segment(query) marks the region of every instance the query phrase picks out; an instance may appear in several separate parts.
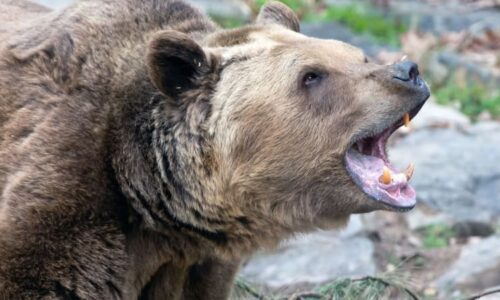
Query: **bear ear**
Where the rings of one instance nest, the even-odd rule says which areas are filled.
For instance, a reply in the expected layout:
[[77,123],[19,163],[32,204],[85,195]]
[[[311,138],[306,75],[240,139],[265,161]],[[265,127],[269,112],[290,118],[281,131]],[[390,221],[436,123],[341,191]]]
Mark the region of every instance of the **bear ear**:
[[149,75],[154,85],[167,96],[175,97],[195,84],[195,78],[207,65],[207,59],[204,51],[199,45],[186,34],[172,30],[165,30],[157,33],[153,36],[149,45],[147,56],[147,63]]
[[298,32],[300,31],[300,22],[297,16],[289,7],[284,4],[280,2],[274,1],[269,1],[266,5],[262,7],[259,14],[257,18],[257,24],[275,24],[280,25],[288,29]]

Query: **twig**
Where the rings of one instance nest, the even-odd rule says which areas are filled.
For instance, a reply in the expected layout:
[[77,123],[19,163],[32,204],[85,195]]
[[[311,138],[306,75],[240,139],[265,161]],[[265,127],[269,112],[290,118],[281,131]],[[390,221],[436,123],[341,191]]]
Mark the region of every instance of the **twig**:
[[394,268],[399,269],[411,260],[415,258],[422,257],[426,258],[425,257],[425,256],[419,252],[417,252],[407,257],[403,260]]
[[312,298],[320,299],[324,299],[325,297],[326,296],[316,293],[310,292],[306,292],[304,293],[297,293],[290,296],[287,300],[300,300],[307,297]]
[[479,299],[485,296],[497,293],[500,293],[500,286],[496,286],[487,289],[478,294],[472,296],[466,299],[469,300],[474,300]]

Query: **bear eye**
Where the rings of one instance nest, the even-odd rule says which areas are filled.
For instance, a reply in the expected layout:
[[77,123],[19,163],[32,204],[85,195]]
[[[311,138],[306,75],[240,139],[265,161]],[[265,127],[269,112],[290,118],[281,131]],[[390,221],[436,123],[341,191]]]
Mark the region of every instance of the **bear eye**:
[[313,72],[308,72],[303,78],[303,82],[306,87],[309,87],[313,85],[318,83],[321,80],[322,76],[317,73]]

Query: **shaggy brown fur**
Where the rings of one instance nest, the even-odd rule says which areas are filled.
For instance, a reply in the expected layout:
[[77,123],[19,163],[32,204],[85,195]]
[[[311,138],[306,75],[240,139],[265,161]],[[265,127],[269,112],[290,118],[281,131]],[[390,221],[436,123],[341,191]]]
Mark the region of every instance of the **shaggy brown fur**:
[[[340,42],[312,39],[299,34],[297,17],[282,4],[271,3],[262,10],[256,24],[233,30],[222,30],[188,4],[177,0],[81,0],[59,13],[25,2],[0,0],[0,6],[13,13],[0,14],[0,167],[0,299],[226,299],[239,261],[260,247],[271,246],[294,233],[343,225],[350,214],[384,208],[366,197],[354,184],[343,167],[343,156],[349,144],[358,134],[387,127],[423,98],[390,82],[390,67],[366,64],[362,51]],[[321,72],[327,81],[320,88],[308,90],[302,85],[301,78],[310,71]]]

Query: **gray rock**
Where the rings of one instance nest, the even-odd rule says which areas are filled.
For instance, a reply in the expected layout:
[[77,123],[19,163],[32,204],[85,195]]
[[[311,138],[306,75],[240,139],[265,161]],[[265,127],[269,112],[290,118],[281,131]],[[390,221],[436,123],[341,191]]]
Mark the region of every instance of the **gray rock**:
[[373,275],[376,269],[373,257],[374,248],[372,244],[367,238],[359,237],[340,238],[338,234],[333,232],[319,232],[300,237],[286,243],[274,253],[260,253],[248,262],[243,268],[240,275],[252,282],[259,284],[264,284],[276,288],[298,283],[320,283],[341,276],[350,276]]
[[[472,61],[466,57],[457,53],[449,51],[445,51],[434,54],[438,57],[436,59],[439,65],[445,66],[449,70],[452,72],[456,72],[463,71],[468,82],[479,82],[488,87],[496,88],[500,83],[500,77],[495,70],[488,66],[481,65],[476,62]],[[428,66],[432,69],[434,67]],[[433,62],[431,59],[431,65]],[[500,13],[499,16],[500,19]]]
[[475,9],[471,6],[466,6],[462,3],[455,1],[440,1],[439,5],[434,5],[419,1],[404,0],[406,1],[394,1],[391,3],[390,14],[406,19],[408,22],[422,31],[432,32],[440,34],[452,31],[456,32],[469,29],[472,25],[481,24],[481,28],[496,28],[500,27],[499,12],[494,9],[482,9],[484,10]]
[[[496,212],[500,212],[500,202],[498,200],[500,193],[500,176],[495,178],[490,178],[481,182],[479,182],[477,187],[476,194],[476,200],[478,205],[487,209],[492,208]],[[497,200],[495,203],[495,199]]]
[[31,0],[34,2],[45,6],[54,9],[58,9],[63,8],[75,1],[73,0]]
[[369,37],[356,35],[349,29],[341,24],[333,22],[327,22],[325,23],[301,23],[301,33],[313,37],[324,39],[333,39],[342,41],[358,47],[364,50],[369,56],[374,56],[383,50],[390,51],[397,51],[393,48],[379,44]]
[[455,109],[450,107],[439,105],[430,101],[426,103],[419,113],[417,117],[411,122],[411,129],[414,130],[426,129],[434,127],[451,127],[455,128],[464,129],[468,128],[470,124],[469,118]]
[[357,214],[359,215],[351,215],[348,225],[344,228],[332,233],[339,235],[338,236],[343,239],[353,237],[360,234],[365,230],[362,218],[362,215]]
[[435,284],[440,290],[452,290],[458,288],[471,290],[472,289],[481,290],[493,286],[500,285],[500,236],[496,235],[479,241],[479,242],[467,245],[462,250],[459,258],[451,267],[448,271],[438,278]]
[[410,212],[406,214],[406,218],[408,226],[411,230],[415,230],[429,225],[447,223],[451,223],[450,218],[446,214],[442,213],[432,213],[426,212],[421,209],[420,210],[418,206]]
[[441,62],[439,56],[439,52],[435,53],[432,53],[430,57],[428,62],[424,62],[427,76],[430,82],[440,85],[445,84],[448,79],[450,74],[450,70],[449,66]]
[[416,166],[415,174],[412,180],[412,185],[417,189],[417,198],[433,208],[459,219],[470,219],[479,220],[500,215],[500,195],[499,191],[500,165],[500,123],[492,123],[472,125],[466,132],[454,128],[426,129],[416,131],[404,138],[400,139],[390,151],[391,159],[399,169],[403,169],[409,162],[414,162]]

